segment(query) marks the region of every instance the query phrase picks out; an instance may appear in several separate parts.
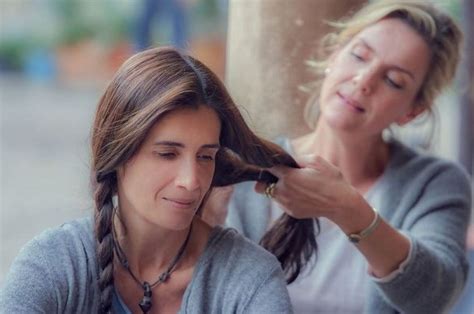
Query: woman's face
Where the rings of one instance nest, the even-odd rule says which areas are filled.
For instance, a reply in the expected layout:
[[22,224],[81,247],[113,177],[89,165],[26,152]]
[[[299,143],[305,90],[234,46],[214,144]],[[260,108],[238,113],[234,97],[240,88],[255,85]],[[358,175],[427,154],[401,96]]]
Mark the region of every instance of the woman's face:
[[401,20],[393,18],[387,18],[367,27],[351,39],[348,43],[333,54],[329,63],[329,70],[323,83],[320,96],[321,116],[329,126],[337,129],[353,132],[361,132],[371,135],[378,135],[392,123],[404,124],[412,119],[420,112],[422,107],[415,107],[414,103],[418,92],[424,80],[430,61],[430,51],[423,38]]
[[118,193],[120,209],[123,216],[133,220],[145,222],[171,230],[181,230],[188,227],[205,194],[209,190],[215,169],[215,155],[219,148],[219,140],[221,124],[216,112],[207,106],[201,106],[197,109],[182,109],[174,111],[166,115],[153,126],[139,150],[118,172]]

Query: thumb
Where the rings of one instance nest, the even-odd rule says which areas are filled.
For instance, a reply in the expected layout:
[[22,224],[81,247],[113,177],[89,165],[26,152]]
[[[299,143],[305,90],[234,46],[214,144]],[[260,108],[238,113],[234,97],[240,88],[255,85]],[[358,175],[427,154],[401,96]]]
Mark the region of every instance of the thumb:
[[269,168],[265,169],[274,175],[279,179],[285,176],[291,169],[290,167],[288,167],[279,165]]
[[299,166],[303,168],[308,167],[312,167],[316,163],[317,155],[315,154],[306,154],[304,155],[303,155],[295,157],[295,159]]
[[314,163],[312,165],[313,168],[317,170],[319,170],[323,172],[327,172],[332,173],[337,172],[340,170],[338,168],[328,161],[323,158],[319,156],[316,156],[315,159]]
[[267,186],[267,183],[263,182],[257,182],[255,185],[254,189],[256,193],[263,194]]

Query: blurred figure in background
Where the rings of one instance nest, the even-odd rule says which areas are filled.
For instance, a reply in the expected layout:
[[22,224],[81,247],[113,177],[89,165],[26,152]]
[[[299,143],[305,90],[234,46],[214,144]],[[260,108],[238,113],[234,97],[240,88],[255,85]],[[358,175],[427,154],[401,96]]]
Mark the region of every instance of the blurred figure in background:
[[135,47],[136,51],[141,51],[151,47],[153,43],[153,29],[155,18],[163,18],[169,22],[171,26],[171,40],[170,44],[178,48],[184,49],[186,47],[188,39],[188,12],[189,0],[143,0],[141,8],[138,15]]

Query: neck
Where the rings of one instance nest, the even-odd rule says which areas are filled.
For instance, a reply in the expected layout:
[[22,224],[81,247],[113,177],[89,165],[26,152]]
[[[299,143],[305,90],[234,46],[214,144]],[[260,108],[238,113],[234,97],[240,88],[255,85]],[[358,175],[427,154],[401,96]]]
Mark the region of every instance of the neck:
[[[114,222],[117,238],[116,240],[119,244],[128,262],[131,271],[142,281],[153,282],[159,274],[167,269],[177,255],[180,249],[185,241],[190,230],[189,228],[177,231],[164,229],[143,220],[139,217],[128,217],[124,214],[120,218],[116,216]],[[180,261],[181,262],[186,254],[186,248]]]
[[363,191],[365,185],[372,182],[382,174],[389,160],[389,147],[383,140],[381,134],[370,137],[359,137],[351,133],[344,133],[335,131],[321,120],[314,131],[307,135],[293,141],[293,146],[297,155],[312,154],[317,154],[338,167],[348,182],[357,188],[361,186]]

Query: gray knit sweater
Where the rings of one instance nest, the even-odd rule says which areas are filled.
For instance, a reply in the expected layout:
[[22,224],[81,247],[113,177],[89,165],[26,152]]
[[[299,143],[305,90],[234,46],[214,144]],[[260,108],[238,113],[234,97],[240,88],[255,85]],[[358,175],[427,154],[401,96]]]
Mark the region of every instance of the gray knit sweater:
[[[5,285],[0,297],[0,313],[97,313],[99,295],[96,278],[98,274],[93,235],[92,219],[86,218],[65,224],[60,227],[48,230],[36,237],[23,248],[13,263],[7,276]],[[216,227],[212,232],[206,248],[196,265],[192,279],[185,292],[179,313],[292,313],[291,306],[282,271],[279,264],[274,256],[238,234],[235,230]],[[120,310],[115,306],[114,311]]]
[[[384,283],[372,281],[367,274],[366,279],[370,283],[365,302],[365,313],[442,313],[447,311],[460,293],[467,277],[468,266],[465,256],[465,241],[471,206],[471,194],[470,183],[465,172],[456,164],[430,156],[420,154],[394,140],[391,144],[392,157],[377,190],[381,193],[381,205],[378,209],[382,217],[394,227],[401,230],[412,240],[412,258],[402,273],[397,275],[394,279]],[[270,223],[270,203],[268,199],[254,192],[253,183],[242,183],[236,187],[229,209],[227,224],[237,229],[254,241],[259,241]],[[288,149],[288,139],[280,139],[277,143]]]

